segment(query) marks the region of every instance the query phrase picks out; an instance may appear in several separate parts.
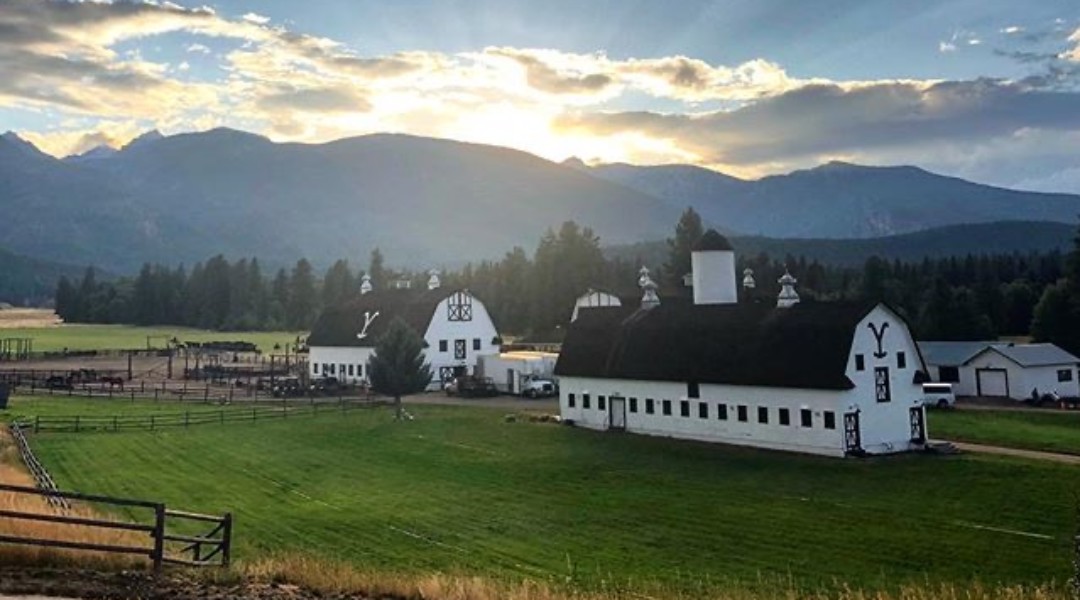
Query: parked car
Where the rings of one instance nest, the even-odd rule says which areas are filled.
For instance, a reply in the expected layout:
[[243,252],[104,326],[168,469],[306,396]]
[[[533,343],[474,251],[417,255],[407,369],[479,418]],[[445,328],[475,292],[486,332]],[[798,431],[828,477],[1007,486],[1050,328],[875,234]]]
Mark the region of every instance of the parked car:
[[52,390],[68,390],[74,388],[69,378],[58,375],[49,376],[45,381],[45,387]]
[[337,393],[342,389],[342,385],[339,379],[331,376],[317,378],[311,384],[310,389],[314,392],[321,394],[333,394]]
[[558,385],[554,380],[543,377],[530,377],[522,382],[521,395],[534,399],[536,398],[549,397],[558,395]]
[[286,377],[278,380],[274,386],[272,392],[275,397],[295,397],[304,395],[304,390],[298,377]]
[[922,390],[924,395],[923,402],[923,406],[946,409],[954,407],[956,400],[952,385],[949,383],[923,383]]
[[447,395],[459,395],[463,397],[490,397],[499,395],[499,392],[494,382],[491,378],[487,378],[471,376],[459,376],[445,386],[444,389]]

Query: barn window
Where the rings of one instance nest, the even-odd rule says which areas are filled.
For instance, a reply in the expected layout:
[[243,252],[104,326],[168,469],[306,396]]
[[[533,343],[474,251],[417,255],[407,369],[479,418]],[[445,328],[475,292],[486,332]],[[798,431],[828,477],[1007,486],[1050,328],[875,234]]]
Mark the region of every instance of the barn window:
[[448,340],[442,339],[444,340],[439,340],[439,351],[442,352],[446,352],[448,349]]
[[336,374],[336,365],[332,363],[330,364],[329,365],[329,374],[332,375]]
[[800,410],[800,416],[801,426],[807,428],[812,427],[812,413],[810,409],[804,409],[806,408]]
[[629,400],[629,411],[632,413],[637,413],[638,409],[637,398],[632,396]]
[[470,295],[459,291],[451,295],[448,301],[448,321],[472,321],[472,299]]
[[648,397],[645,402],[645,412],[648,414],[654,414],[655,411],[654,400]]
[[779,424],[785,426],[790,425],[790,412],[788,408],[780,408],[778,412],[779,418]]
[[698,412],[699,418],[704,419],[708,419],[708,404],[704,402],[700,402],[698,405]]
[[896,353],[897,363],[897,368],[902,369],[906,368],[906,356],[905,352],[900,351]]
[[680,415],[683,417],[690,417],[690,403],[684,400],[680,402]]
[[1071,369],[1058,369],[1057,372],[1057,376],[1058,382],[1069,382],[1073,380],[1073,374]]
[[832,430],[836,428],[836,424],[835,413],[831,411],[823,411],[824,425],[825,429],[829,429]]
[[700,391],[698,382],[688,382],[687,385],[687,397],[694,399],[700,398]]
[[473,351],[477,351],[481,350],[481,340],[478,338],[474,338],[473,341]]
[[958,367],[949,367],[943,366],[939,368],[939,381],[945,383],[958,383],[960,380]]
[[312,368],[313,374],[318,374],[319,372],[319,364],[317,363],[312,363]]
[[364,375],[364,368],[363,364],[357,364],[356,367],[356,372],[358,377],[363,377]]
[[457,360],[464,360],[466,357],[466,339],[456,339],[455,342],[454,358]]
[[737,415],[738,421],[743,422],[748,422],[748,407],[745,405],[737,405]]
[[768,411],[767,407],[762,406],[757,408],[757,416],[758,422],[762,424],[766,424],[769,422]]
[[606,396],[601,395],[597,397],[597,407],[600,411],[606,410]]
[[352,377],[353,375],[354,377],[354,365],[349,363],[348,368],[348,376]]
[[856,371],[865,371],[865,360],[864,355],[860,354],[856,354],[855,359]]
[[668,416],[672,415],[672,406],[670,400],[662,400],[662,411],[663,415]]
[[727,420],[728,416],[727,405],[725,404],[718,404],[718,408],[717,411],[719,420]]
[[567,403],[569,408],[574,408],[576,403],[576,398],[574,393],[569,393],[567,396]]
[[327,363],[323,363],[322,365],[322,369],[323,375],[327,375],[331,373],[331,368],[330,370],[331,365]]
[[591,407],[590,396],[589,394],[583,394],[582,397],[582,406],[584,409],[588,409]]

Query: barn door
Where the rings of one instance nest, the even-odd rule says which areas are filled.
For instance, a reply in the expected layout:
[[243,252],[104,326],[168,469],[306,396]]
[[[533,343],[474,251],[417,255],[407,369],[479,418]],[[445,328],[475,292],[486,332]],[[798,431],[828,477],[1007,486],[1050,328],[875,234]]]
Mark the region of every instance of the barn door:
[[445,384],[451,381],[456,377],[455,373],[455,369],[452,367],[439,367],[439,378],[442,384],[446,385]]
[[454,341],[454,358],[458,360],[464,360],[466,357],[466,339],[458,339]]
[[844,414],[844,445],[846,453],[857,453],[862,451],[861,444],[859,413],[853,412]]
[[875,367],[875,397],[877,402],[884,403],[891,401],[891,391],[890,386],[889,371],[888,367]]
[[915,443],[926,443],[925,415],[924,408],[920,406],[909,409],[909,415],[911,434],[911,441]]
[[616,430],[625,430],[626,426],[626,402],[625,398],[612,396],[609,400],[609,428]]

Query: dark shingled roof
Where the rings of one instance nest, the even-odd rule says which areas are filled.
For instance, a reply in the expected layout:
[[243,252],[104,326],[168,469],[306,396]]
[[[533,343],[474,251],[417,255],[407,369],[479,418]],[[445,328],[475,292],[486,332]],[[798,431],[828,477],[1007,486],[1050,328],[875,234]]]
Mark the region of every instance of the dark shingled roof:
[[[409,289],[372,291],[346,304],[324,310],[313,327],[307,343],[311,347],[340,347],[344,346],[371,347],[395,317],[400,317],[421,336],[424,335],[437,307],[440,302],[459,290],[451,288],[438,288],[434,290],[415,290]],[[365,320],[364,312],[380,314],[370,324],[365,339],[358,339],[357,335],[363,328]]]
[[732,251],[733,247],[725,237],[713,229],[709,229],[692,247],[692,251]]
[[854,387],[845,372],[856,324],[877,305],[872,303],[801,303],[783,310],[770,303],[699,305],[666,302],[651,310],[642,310],[638,306],[583,309],[567,333],[555,371],[558,376],[570,376],[707,383],[813,389],[849,389]]

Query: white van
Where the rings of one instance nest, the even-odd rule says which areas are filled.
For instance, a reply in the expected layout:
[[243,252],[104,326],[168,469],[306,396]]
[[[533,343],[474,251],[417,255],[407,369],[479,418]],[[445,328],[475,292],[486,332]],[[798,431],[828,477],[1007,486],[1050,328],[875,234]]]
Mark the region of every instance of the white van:
[[923,400],[923,405],[927,407],[944,408],[952,408],[955,404],[956,399],[951,383],[923,383],[922,390],[924,395]]

